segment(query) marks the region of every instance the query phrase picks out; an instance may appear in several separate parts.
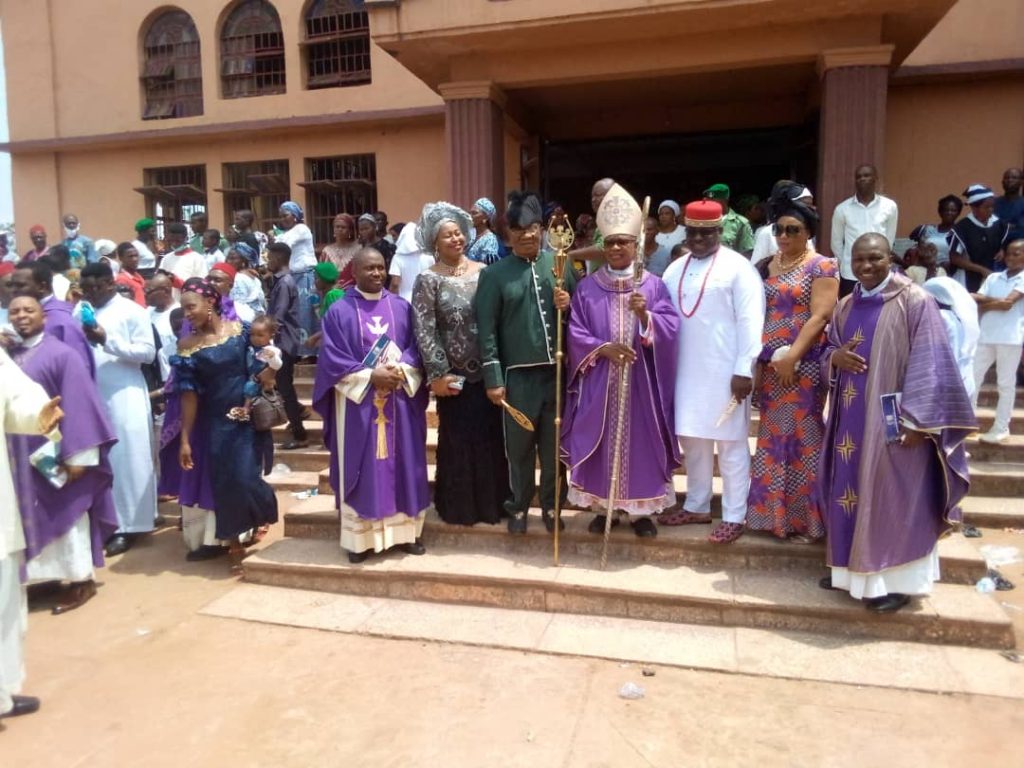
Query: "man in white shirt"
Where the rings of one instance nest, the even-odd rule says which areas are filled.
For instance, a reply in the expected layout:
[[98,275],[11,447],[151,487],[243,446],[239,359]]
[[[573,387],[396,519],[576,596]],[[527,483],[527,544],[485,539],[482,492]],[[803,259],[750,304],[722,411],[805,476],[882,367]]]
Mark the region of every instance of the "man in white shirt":
[[675,431],[686,459],[687,493],[682,512],[659,517],[660,525],[709,524],[715,447],[723,482],[722,521],[709,536],[711,543],[728,544],[743,535],[750,481],[750,454],[748,442],[754,364],[761,350],[765,307],[764,290],[760,276],[744,256],[719,244],[723,213],[717,201],[701,201],[688,204],[685,210],[686,244],[691,254],[670,264],[662,277],[680,317],[679,344],[679,366],[675,383]]
[[205,256],[193,250],[189,244],[188,237],[188,231],[185,225],[179,222],[174,222],[166,225],[167,242],[172,251],[163,257],[159,265],[159,270],[175,276],[183,283],[193,277],[205,277],[208,271]]
[[176,353],[177,345],[177,338],[172,327],[170,317],[173,310],[179,306],[178,302],[174,300],[173,287],[170,279],[166,274],[157,273],[146,283],[145,292],[150,320],[161,342],[161,347],[157,354],[162,379],[166,381],[170,372],[168,357]]
[[838,204],[834,210],[832,221],[831,244],[832,254],[838,261],[840,268],[840,297],[848,295],[857,284],[851,266],[851,255],[853,243],[862,235],[868,233],[883,234],[889,243],[895,242],[898,219],[898,210],[895,201],[876,193],[878,177],[877,171],[873,165],[866,164],[858,167],[855,172],[855,182],[856,194]]
[[[1006,247],[1004,259],[1007,267],[1006,272],[994,272],[988,275],[977,294],[973,294],[980,313],[980,337],[975,358],[975,380],[980,385],[992,364],[996,363],[998,396],[995,418],[991,430],[978,438],[983,442],[1000,443],[1009,437],[1009,426],[1015,398],[1017,368],[1021,359],[1024,340],[1024,248],[1024,238],[1012,242]],[[976,406],[978,396],[975,391],[972,404]]]
[[[84,298],[94,307],[95,325],[82,324],[86,337],[93,345],[97,385],[119,440],[111,449],[109,457],[114,470],[114,500],[119,526],[117,533],[106,542],[105,550],[108,557],[122,553],[131,547],[131,535],[152,531],[157,511],[156,475],[153,460],[151,403],[142,365],[153,362],[156,355],[153,331],[147,310],[116,292],[112,271],[105,263],[99,262],[85,266],[81,273],[81,286]],[[81,302],[75,312],[81,317]]]

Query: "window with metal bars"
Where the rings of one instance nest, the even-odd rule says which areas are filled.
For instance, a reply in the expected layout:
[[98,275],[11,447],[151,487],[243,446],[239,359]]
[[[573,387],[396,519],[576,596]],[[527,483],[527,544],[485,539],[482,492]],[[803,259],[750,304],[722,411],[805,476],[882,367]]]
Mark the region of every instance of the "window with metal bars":
[[199,36],[192,18],[184,11],[176,10],[163,13],[152,21],[144,38],[141,80],[144,97],[142,120],[152,120],[203,115],[203,98]]
[[305,38],[302,44],[306,66],[306,84],[308,89],[317,89],[368,84],[371,82],[370,37],[368,16],[361,0],[313,0],[305,15]]
[[157,222],[157,239],[164,239],[165,225],[172,222],[188,222],[192,214],[206,211],[207,206],[206,185],[206,165],[143,168],[144,185],[133,189],[145,197],[147,215]]
[[268,231],[278,222],[280,205],[289,198],[290,183],[288,159],[223,164],[223,178],[224,188],[216,190],[224,195],[225,229],[231,228],[234,221],[234,212],[240,210],[252,210],[254,215],[254,228],[260,231]]
[[223,98],[240,98],[285,93],[286,87],[284,42],[279,15],[273,5],[265,0],[244,0],[230,14],[224,24],[221,36],[221,72],[222,92]]
[[298,184],[306,189],[306,222],[313,232],[315,242],[321,244],[333,242],[333,218],[340,213],[347,213],[357,217],[361,214],[376,211],[377,201],[375,154],[364,154],[319,158],[306,158],[305,163],[306,180]]

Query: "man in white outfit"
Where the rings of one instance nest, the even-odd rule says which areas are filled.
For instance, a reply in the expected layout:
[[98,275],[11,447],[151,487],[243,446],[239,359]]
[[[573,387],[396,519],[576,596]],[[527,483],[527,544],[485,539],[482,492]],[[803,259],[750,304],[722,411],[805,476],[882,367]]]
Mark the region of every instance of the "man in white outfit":
[[[114,499],[119,525],[118,531],[105,545],[107,556],[121,554],[131,546],[131,535],[152,531],[157,511],[156,479],[153,459],[151,406],[148,388],[140,366],[153,362],[157,354],[153,330],[147,310],[116,292],[111,268],[103,263],[88,264],[82,271],[80,280],[83,297],[95,308],[95,325],[83,324],[85,335],[92,345],[96,371],[96,382],[117,436],[117,443],[111,448],[109,457],[114,473]],[[80,317],[82,307],[79,303],[75,314]]]
[[765,302],[761,279],[746,257],[720,244],[723,210],[716,201],[701,201],[688,204],[685,210],[686,244],[691,254],[670,264],[663,277],[681,319],[679,337],[679,364],[675,387],[675,430],[685,457],[687,492],[682,512],[659,517],[660,525],[709,524],[715,447],[723,482],[722,521],[711,533],[709,542],[727,544],[742,536],[746,517],[750,472],[749,431],[753,367],[762,345]]

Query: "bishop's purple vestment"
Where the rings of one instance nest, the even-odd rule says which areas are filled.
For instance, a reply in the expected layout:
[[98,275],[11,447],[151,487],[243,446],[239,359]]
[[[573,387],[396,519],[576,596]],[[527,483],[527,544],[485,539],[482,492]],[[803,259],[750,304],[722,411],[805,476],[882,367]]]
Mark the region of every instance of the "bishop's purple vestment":
[[[367,299],[354,289],[330,306],[322,321],[323,333],[314,386],[313,407],[323,417],[325,446],[331,451],[330,481],[339,507],[342,500],[362,519],[379,520],[401,513],[414,517],[431,505],[426,473],[426,409],[429,396],[424,386],[415,387],[412,397],[404,385],[380,398],[369,383],[369,369],[362,361],[380,337],[386,334],[401,352],[400,363],[417,370],[423,368],[413,333],[412,309],[408,302],[385,290],[379,299]],[[335,388],[341,382],[345,395]]]
[[[829,408],[818,478],[821,508],[826,512],[828,566],[860,574],[875,574],[928,557],[940,536],[962,517],[957,503],[967,494],[969,483],[964,439],[977,426],[935,299],[901,275],[895,273],[880,293],[865,298],[859,287],[835,309],[828,336],[828,345],[821,359],[823,380],[830,380]],[[900,392],[902,421],[927,434],[923,442],[915,446],[887,442],[880,396]],[[866,373],[854,374],[829,367],[832,353],[855,337],[859,342],[855,352],[868,361]]]
[[15,349],[12,357],[27,375],[42,386],[50,397],[60,396],[64,417],[59,427],[61,434],[59,459],[63,460],[89,449],[99,448],[99,465],[88,467],[80,478],[58,489],[49,483],[29,462],[29,455],[45,443],[46,438],[37,436],[9,436],[15,485],[27,544],[26,558],[31,561],[49,544],[69,532],[82,515],[89,514],[93,563],[97,568],[103,565],[103,544],[117,530],[118,522],[112,495],[113,474],[109,459],[110,448],[116,441],[115,432],[107,417],[104,405],[78,354],[67,345],[44,333],[42,340],[33,347]]
[[582,506],[605,505],[610,491],[614,454],[616,416],[620,408],[619,367],[597,353],[609,343],[623,343],[632,347],[638,358],[629,368],[629,382],[620,461],[616,508],[634,514],[654,514],[675,503],[671,474],[680,464],[678,443],[674,433],[674,393],[677,359],[678,314],[661,279],[647,271],[637,289],[645,298],[650,318],[646,336],[642,337],[638,317],[627,308],[634,289],[632,276],[619,279],[604,267],[580,283],[573,294],[568,331],[568,389],[562,427],[562,458],[570,469],[570,500]]

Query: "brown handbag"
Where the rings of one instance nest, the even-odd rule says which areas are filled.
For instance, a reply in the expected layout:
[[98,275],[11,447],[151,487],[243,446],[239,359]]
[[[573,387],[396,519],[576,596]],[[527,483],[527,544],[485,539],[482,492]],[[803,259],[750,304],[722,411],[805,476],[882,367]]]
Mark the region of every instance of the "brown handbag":
[[283,399],[277,389],[261,391],[259,395],[253,398],[250,411],[250,422],[254,430],[258,432],[270,431],[277,426],[287,423],[288,420]]

